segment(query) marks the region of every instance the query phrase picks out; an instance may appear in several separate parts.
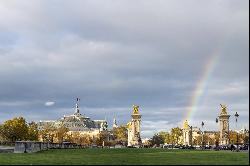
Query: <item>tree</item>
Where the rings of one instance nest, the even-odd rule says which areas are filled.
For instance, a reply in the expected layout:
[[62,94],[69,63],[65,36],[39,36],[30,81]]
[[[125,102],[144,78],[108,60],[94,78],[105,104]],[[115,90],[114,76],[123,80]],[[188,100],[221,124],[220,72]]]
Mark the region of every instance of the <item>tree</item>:
[[230,143],[232,144],[236,144],[237,142],[237,132],[233,131],[230,131],[229,134]]
[[81,144],[80,139],[80,132],[76,131],[68,133],[67,133],[65,137],[65,140],[69,142],[79,144],[80,145]]
[[32,122],[28,124],[28,132],[26,140],[27,138],[27,140],[36,141],[38,140],[38,127],[36,123],[34,122]]
[[103,144],[103,140],[106,144],[108,141],[108,136],[109,136],[108,132],[104,131],[100,133],[99,133],[97,137],[95,142],[98,146],[102,146]]
[[116,143],[124,143],[122,142],[126,143],[128,138],[127,127],[124,125],[122,125],[118,127],[113,129],[113,136],[115,140]]
[[57,139],[58,144],[59,143],[62,143],[63,142],[65,137],[66,137],[67,133],[67,132],[70,130],[62,125],[59,126],[59,127],[55,129],[55,135]]
[[3,132],[3,125],[0,125],[0,142],[3,142],[4,141]]
[[42,140],[44,142],[54,142],[56,128],[51,124],[47,123],[49,124],[44,125],[43,129],[39,131],[39,136]]
[[173,138],[171,134],[169,133],[165,136],[164,143],[168,144],[172,144],[173,140]]
[[[238,133],[238,143],[245,143],[243,144],[248,143],[249,143],[249,137],[247,133]],[[237,142],[237,132],[235,131],[230,131],[229,137],[231,145],[232,144],[236,144]]]
[[169,144],[172,143],[172,138],[170,133],[169,132],[165,132],[161,131],[160,133],[159,131],[159,135],[163,138],[164,142],[165,143]]
[[249,143],[249,135],[245,133],[244,133],[242,138],[243,140],[244,145],[245,144]]
[[[197,145],[202,145],[202,135],[198,135],[200,136],[196,136],[195,139],[194,144]],[[204,146],[205,145],[207,145],[209,140],[212,141],[210,140],[208,135],[204,134],[203,137]]]
[[215,138],[215,143],[213,143],[217,146],[219,143],[220,133],[218,131],[216,134],[215,132],[215,136],[214,140]]
[[215,145],[216,143],[215,138],[208,137],[208,145]]
[[26,123],[25,119],[22,117],[18,117],[16,118],[11,119],[13,120],[9,120],[5,121],[2,127],[2,135],[7,141],[11,141],[13,142],[19,140],[25,140],[28,134],[28,125]]
[[79,140],[81,145],[90,146],[93,142],[93,138],[90,136],[86,134],[82,134],[84,135],[80,135],[80,140]]
[[181,140],[179,140],[182,135],[182,130],[178,127],[174,128],[172,128],[171,131],[172,138],[174,143],[177,144],[179,144],[179,141]]
[[218,132],[214,133],[215,134],[208,136],[210,135],[204,134],[207,136],[204,136],[204,142],[209,145],[215,145],[220,142],[219,141],[220,134],[221,133]]
[[159,145],[164,143],[164,139],[163,135],[161,135],[158,133],[154,134],[154,135],[151,140],[152,141],[150,141],[152,145],[156,145],[159,146]]

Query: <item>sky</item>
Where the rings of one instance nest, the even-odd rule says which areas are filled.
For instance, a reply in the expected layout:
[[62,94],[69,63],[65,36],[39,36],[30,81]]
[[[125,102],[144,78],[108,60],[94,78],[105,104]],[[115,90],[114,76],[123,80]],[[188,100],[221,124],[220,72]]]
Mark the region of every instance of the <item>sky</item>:
[[[188,119],[190,125],[201,127],[201,122],[204,121],[204,130],[218,130],[220,126],[214,121],[220,112],[220,104],[226,104],[230,115],[230,129],[249,128],[249,0],[184,0],[138,0],[134,1],[116,0],[99,1],[95,0],[32,0],[7,0],[0,0],[0,123],[17,116],[23,116],[27,121],[54,120],[74,113],[76,98],[80,98],[80,112],[94,120],[99,119],[106,119],[111,128],[114,116],[119,126],[131,120],[132,105],[140,105],[139,110],[142,116],[141,127],[141,137],[152,137],[154,133],[161,131],[168,131],[173,127],[182,127],[184,119]],[[238,124],[236,124],[234,115],[237,110],[239,117]]]

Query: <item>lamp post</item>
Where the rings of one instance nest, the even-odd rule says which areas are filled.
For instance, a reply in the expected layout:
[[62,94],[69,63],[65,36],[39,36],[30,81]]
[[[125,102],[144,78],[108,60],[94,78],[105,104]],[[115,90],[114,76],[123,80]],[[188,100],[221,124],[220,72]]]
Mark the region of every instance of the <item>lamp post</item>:
[[[191,150],[193,147],[193,126],[188,125],[191,130],[189,135],[189,132],[188,134],[190,137],[189,136],[189,142],[191,140]],[[190,138],[191,137],[191,139]]]
[[238,137],[237,124],[238,119],[239,115],[237,112],[236,112],[234,116],[235,116],[236,120],[236,125],[237,139],[237,151],[236,149],[237,153],[239,151],[238,144],[239,146]]
[[[219,150],[217,149],[219,144],[219,139],[218,142],[215,138],[215,142],[216,150]],[[216,121],[217,124],[218,122],[218,118],[217,117],[215,121]]]
[[[204,138],[204,131],[203,131],[202,132],[202,150],[204,147],[204,143],[203,138],[204,140],[203,136]],[[202,125],[202,131],[203,129],[204,123],[202,120],[201,127]]]
[[174,138],[172,134],[172,136],[172,150],[173,148],[173,140]]
[[[217,141],[218,140],[215,140],[216,148],[218,144]],[[218,118],[215,119],[217,120],[215,120],[218,125]]]
[[190,129],[191,127],[191,150],[193,147],[193,130],[192,129],[193,127],[191,125]]

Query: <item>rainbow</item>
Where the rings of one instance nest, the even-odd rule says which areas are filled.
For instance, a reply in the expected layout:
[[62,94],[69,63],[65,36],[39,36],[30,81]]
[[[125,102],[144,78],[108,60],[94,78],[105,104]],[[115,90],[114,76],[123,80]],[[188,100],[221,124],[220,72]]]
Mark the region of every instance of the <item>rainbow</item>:
[[186,119],[187,120],[190,121],[197,110],[198,105],[201,98],[204,93],[205,88],[209,79],[210,79],[212,72],[218,60],[218,51],[215,51],[209,58],[205,66],[200,79],[199,79],[195,88],[192,95],[191,99],[187,108],[187,112],[183,120],[184,123]]

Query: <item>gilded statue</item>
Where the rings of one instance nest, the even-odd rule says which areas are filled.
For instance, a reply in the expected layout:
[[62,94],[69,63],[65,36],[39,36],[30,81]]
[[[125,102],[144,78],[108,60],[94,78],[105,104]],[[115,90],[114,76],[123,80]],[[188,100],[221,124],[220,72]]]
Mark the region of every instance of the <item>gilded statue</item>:
[[187,119],[184,123],[183,127],[184,129],[188,129],[189,127]]
[[133,114],[139,114],[139,106],[133,105]]
[[128,122],[127,124],[127,128],[131,129],[132,125],[132,122]]
[[221,114],[227,114],[227,109],[226,105],[224,105],[220,104],[221,108]]

